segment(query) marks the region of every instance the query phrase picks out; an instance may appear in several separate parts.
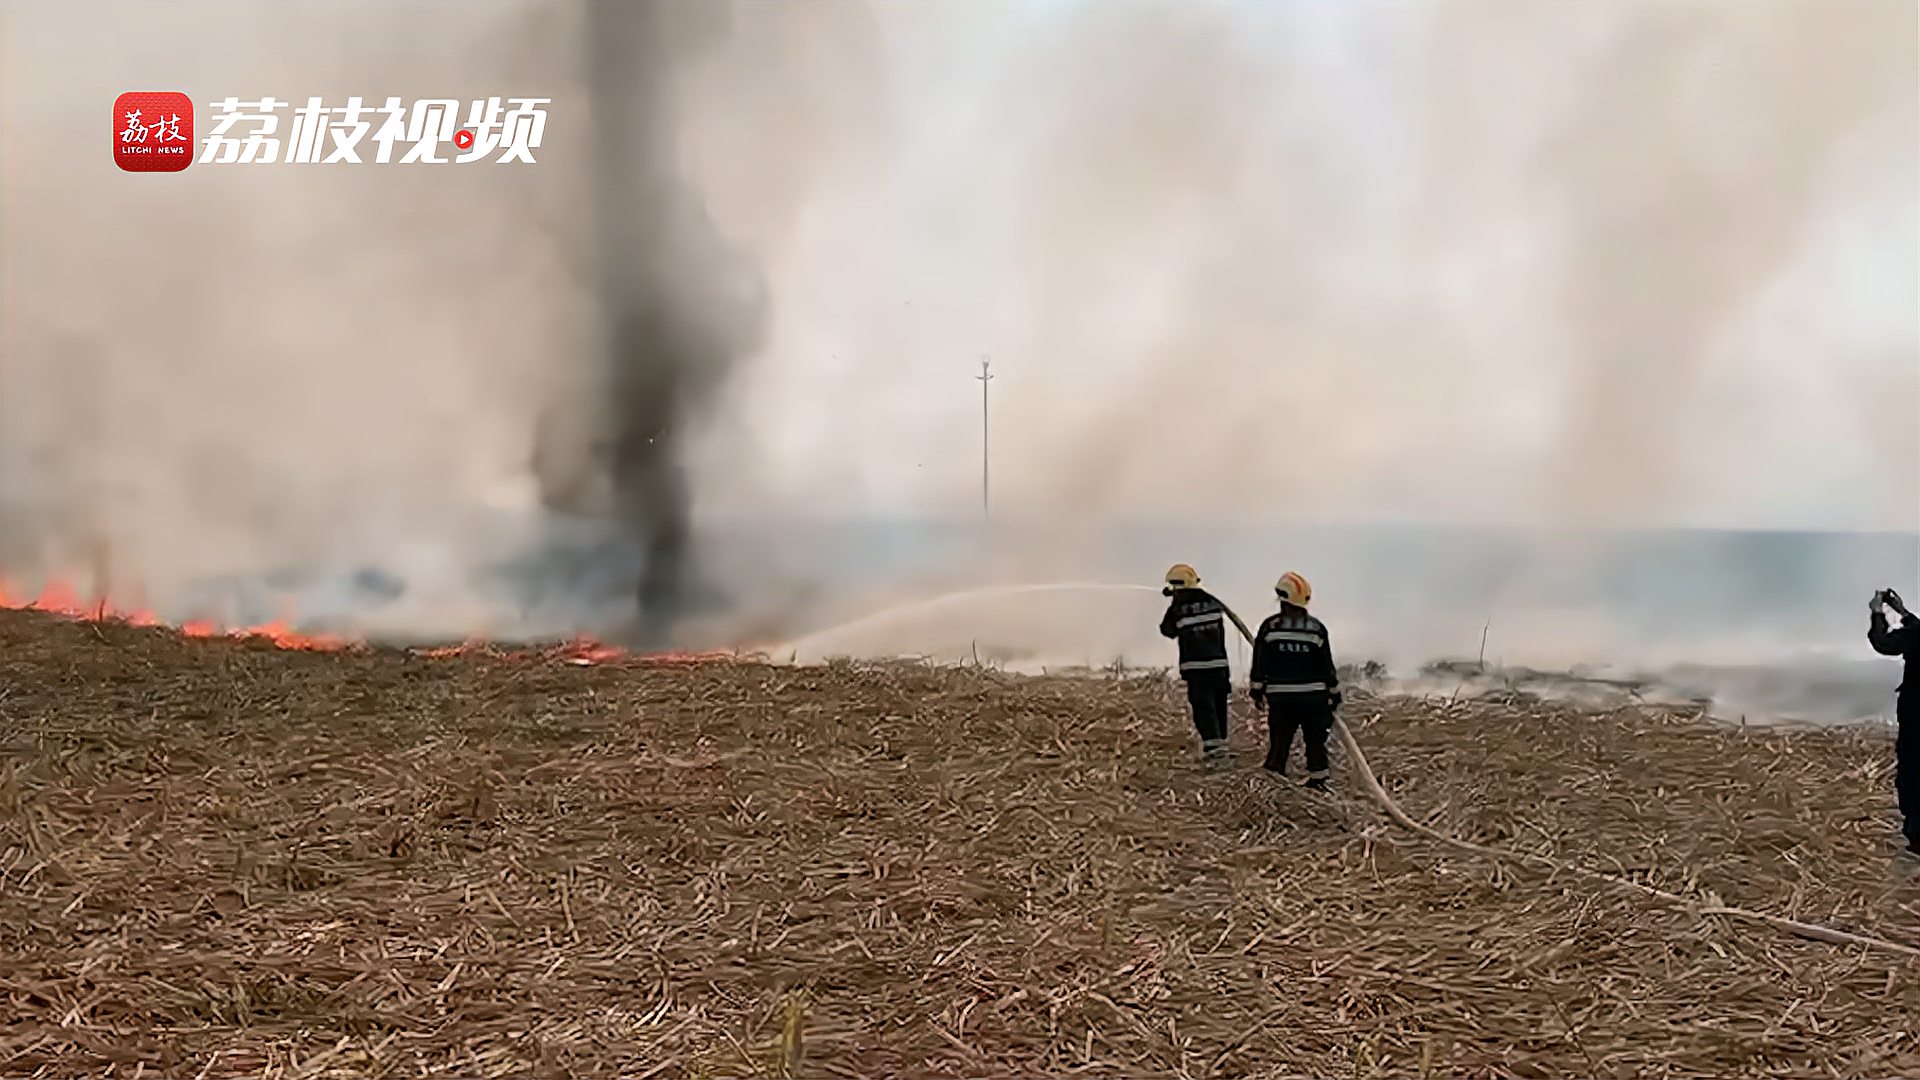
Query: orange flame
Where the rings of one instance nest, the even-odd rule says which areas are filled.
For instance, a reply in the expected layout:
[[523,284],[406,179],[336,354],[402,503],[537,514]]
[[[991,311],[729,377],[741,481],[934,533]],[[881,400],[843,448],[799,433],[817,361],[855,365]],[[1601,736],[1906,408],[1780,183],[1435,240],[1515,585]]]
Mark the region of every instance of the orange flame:
[[[508,656],[532,656],[584,666],[624,662],[655,664],[694,664],[735,658],[737,654],[725,650],[637,653],[581,636],[557,646],[536,650],[499,650],[495,644],[481,639],[470,639],[457,646],[417,650],[416,655],[437,659],[493,651]],[[161,627],[166,625],[151,611],[138,606],[122,606],[103,597],[84,602],[79,591],[66,582],[49,582],[33,600],[21,602],[0,578],[0,609],[32,610],[85,621],[115,621],[138,627]],[[259,640],[289,650],[336,651],[365,647],[365,642],[333,635],[303,633],[292,629],[290,616],[253,626],[226,627],[210,619],[192,619],[171,628],[185,637]]]

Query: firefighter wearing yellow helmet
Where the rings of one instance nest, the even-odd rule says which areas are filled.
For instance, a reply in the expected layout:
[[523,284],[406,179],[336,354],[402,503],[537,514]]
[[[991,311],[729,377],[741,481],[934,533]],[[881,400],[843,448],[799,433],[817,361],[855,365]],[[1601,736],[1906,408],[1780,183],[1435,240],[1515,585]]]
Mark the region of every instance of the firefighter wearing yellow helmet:
[[1230,675],[1224,625],[1228,613],[1225,605],[1200,586],[1200,577],[1191,565],[1180,563],[1168,568],[1162,593],[1171,600],[1159,627],[1162,636],[1178,641],[1179,673],[1185,683],[1194,723],[1200,737],[1203,760],[1210,765],[1223,764],[1228,755],[1228,703],[1230,696]]
[[1302,732],[1306,750],[1309,788],[1325,791],[1330,776],[1327,743],[1336,710],[1342,699],[1326,626],[1306,610],[1311,598],[1311,586],[1302,575],[1290,571],[1280,576],[1274,588],[1281,609],[1262,623],[1255,639],[1249,686],[1256,705],[1264,701],[1267,710],[1270,744],[1264,768],[1283,776],[1295,732]]

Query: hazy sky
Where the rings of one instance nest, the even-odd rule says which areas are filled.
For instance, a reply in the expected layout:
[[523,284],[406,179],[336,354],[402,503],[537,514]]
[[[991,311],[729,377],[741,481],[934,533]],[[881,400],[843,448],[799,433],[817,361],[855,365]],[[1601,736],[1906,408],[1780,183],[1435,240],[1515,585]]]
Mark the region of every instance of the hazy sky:
[[[1911,530],[1920,516],[1920,165],[1915,6],[1900,0],[1708,0],[1208,3],[1197,0],[744,3],[729,38],[681,72],[680,139],[687,176],[723,230],[761,260],[774,309],[766,347],[738,370],[692,463],[699,507],[970,513],[978,496],[979,357],[992,356],[996,505],[1010,515],[1443,518],[1551,525],[1733,524]],[[111,547],[146,572],[212,573],[265,550],[279,559],[341,534],[382,551],[418,543],[448,565],[467,537],[432,508],[527,499],[535,417],[547,395],[581,392],[590,325],[579,184],[589,153],[576,7],[564,0],[439,3],[153,3],[9,0],[0,12],[0,491],[9,521],[57,522],[67,545]],[[199,166],[173,177],[120,174],[104,145],[109,104],[121,90],[179,87],[205,105],[221,97],[550,95],[556,99],[540,166],[498,170]],[[126,316],[129,295],[175,320],[165,336]]]
[[[1576,484],[1568,458],[1606,460],[1619,444],[1659,443],[1620,478],[1626,519],[1912,529],[1920,512],[1920,218],[1916,212],[1913,8],[1899,3],[1842,3],[1823,12],[1839,29],[1803,36],[1809,4],[1462,5],[1262,3],[1097,5],[1050,0],[1022,5],[877,6],[884,56],[872,100],[841,106],[875,148],[814,190],[771,264],[778,306],[772,349],[740,391],[765,447],[769,485],[803,488],[825,473],[836,493],[880,506],[956,504],[978,484],[978,356],[993,357],[997,489],[1010,504],[1131,512],[1175,502],[1182,483],[1208,509],[1400,516],[1528,517],[1546,492]],[[1598,257],[1571,245],[1561,226],[1582,207],[1542,205],[1537,167],[1546,141],[1565,133],[1595,142],[1594,160],[1632,159],[1618,183],[1646,190],[1607,230],[1634,232],[1621,265],[1586,276],[1592,311],[1570,321],[1554,293],[1569,265]],[[1668,271],[1719,277],[1693,309],[1647,312],[1622,279]],[[1699,249],[1777,228],[1782,213],[1803,220],[1755,265],[1728,270]],[[1657,319],[1619,366],[1579,343],[1588,321]],[[1852,83],[1798,119],[1762,90],[1795,77]],[[1663,233],[1663,214],[1760,194],[1694,234]],[[1584,418],[1598,381],[1649,403],[1645,428],[1631,406]],[[1806,192],[1770,197],[1784,161],[1803,161]],[[1657,88],[1637,101],[1614,87],[1644,67]]]

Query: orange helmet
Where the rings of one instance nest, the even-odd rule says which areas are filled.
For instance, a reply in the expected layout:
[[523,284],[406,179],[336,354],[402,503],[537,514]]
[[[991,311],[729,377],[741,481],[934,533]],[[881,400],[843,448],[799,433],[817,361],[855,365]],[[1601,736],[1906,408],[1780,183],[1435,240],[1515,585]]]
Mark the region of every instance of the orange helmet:
[[1306,608],[1311,598],[1311,586],[1303,576],[1296,572],[1290,571],[1280,576],[1275,585],[1276,596],[1283,602]]

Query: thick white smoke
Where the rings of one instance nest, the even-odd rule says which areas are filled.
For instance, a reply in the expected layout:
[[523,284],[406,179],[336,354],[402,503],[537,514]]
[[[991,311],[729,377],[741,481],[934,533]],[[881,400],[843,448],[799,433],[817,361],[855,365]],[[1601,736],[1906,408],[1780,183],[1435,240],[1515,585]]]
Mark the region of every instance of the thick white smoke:
[[[1914,327],[1914,12],[1898,3],[1621,3],[1571,8],[1494,4],[1053,4],[1022,22],[1008,6],[882,8],[895,63],[888,106],[898,121],[871,172],[813,193],[804,230],[772,256],[782,307],[765,377],[739,384],[753,415],[783,446],[767,463],[790,491],[831,470],[821,495],[845,506],[961,508],[977,494],[977,356],[994,357],[999,504],[1007,514],[1167,516],[1174,507],[1243,519],[1397,518],[1542,526],[1707,524],[1911,530],[1920,506],[1914,427],[1887,412],[1920,396]],[[824,402],[793,421],[795,400]]]
[[112,99],[126,89],[182,89],[201,106],[219,98],[466,97],[511,93],[555,97],[557,115],[582,96],[577,73],[537,55],[574,47],[548,5],[489,4],[486,19],[447,21],[442,7],[355,3],[21,3],[0,8],[1,255],[0,498],[5,498],[4,563],[10,571],[141,590],[159,603],[208,578],[342,559],[396,562],[443,609],[414,615],[451,624],[480,617],[482,604],[461,602],[460,567],[485,554],[470,521],[489,500],[527,502],[531,404],[565,381],[585,349],[586,295],[564,225],[577,198],[564,161],[523,169],[194,165],[179,175],[122,174],[110,159]]
[[[1850,628],[1865,590],[1912,569],[1920,493],[1920,232],[1914,8],[1900,2],[1331,4],[947,2],[736,5],[724,33],[674,57],[671,162],[725,239],[759,267],[770,303],[761,347],[735,364],[685,448],[699,548],[742,603],[782,630],[910,588],[875,542],[876,518],[971,518],[978,500],[978,357],[993,357],[997,577],[1150,577],[1185,558],[1251,608],[1280,569],[1306,570],[1357,648],[1422,656],[1472,650],[1489,619],[1496,655],[1625,656],[1644,628],[1567,618],[1597,592],[1651,591],[1692,620],[1724,615],[1743,591],[1787,607],[1842,590],[1812,621]],[[0,352],[0,563],[83,574],[99,562],[152,588],[290,563],[380,564],[407,580],[408,628],[458,635],[527,614],[473,592],[471,570],[560,535],[533,498],[537,417],[594,403],[597,339],[582,6],[569,0],[472,3],[452,25],[438,5],[333,3],[157,5],[24,1],[0,8],[4,354]],[[103,147],[106,105],[121,89],[176,87],[196,95],[554,96],[543,164],[533,169],[192,169],[176,178],[118,174]],[[1702,526],[1898,531],[1873,553],[1627,559],[1641,576],[1615,582],[1620,546],[1594,530]],[[1551,538],[1511,558],[1472,538],[1331,537],[1308,526],[1377,521],[1511,526]],[[560,426],[542,452],[585,475],[575,502],[597,512],[590,431]],[[897,559],[965,578],[981,568],[908,536]],[[123,299],[139,288],[140,308],[181,313],[175,336],[150,338]],[[1108,614],[1090,611],[1076,649],[1099,661]],[[1710,643],[1672,630],[1651,651],[1681,657]],[[78,22],[121,29],[74,47]],[[588,617],[563,603],[548,622]]]

